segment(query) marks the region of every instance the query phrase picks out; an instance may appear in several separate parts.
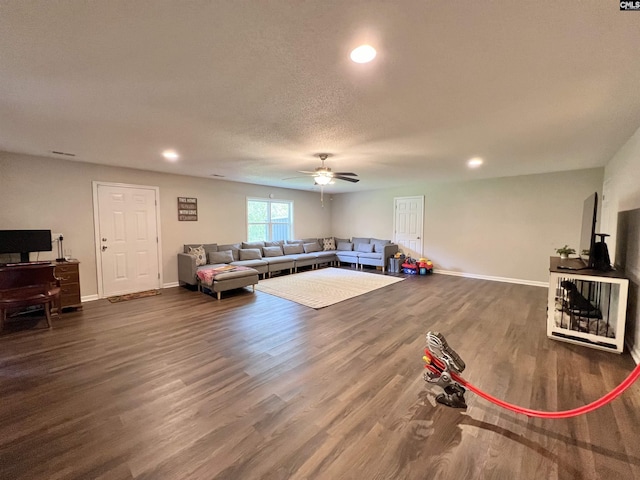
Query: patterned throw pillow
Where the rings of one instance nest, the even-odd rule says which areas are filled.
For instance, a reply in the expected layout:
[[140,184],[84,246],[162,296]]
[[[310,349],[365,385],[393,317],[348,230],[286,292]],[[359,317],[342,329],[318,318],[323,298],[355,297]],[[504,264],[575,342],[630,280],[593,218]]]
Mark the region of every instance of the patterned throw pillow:
[[323,241],[323,250],[326,251],[335,250],[336,248],[335,241],[333,237],[329,238],[324,238]]
[[196,261],[196,266],[201,266],[206,265],[206,254],[203,245],[198,246],[194,248],[195,247],[189,247],[189,249],[188,254],[194,256]]

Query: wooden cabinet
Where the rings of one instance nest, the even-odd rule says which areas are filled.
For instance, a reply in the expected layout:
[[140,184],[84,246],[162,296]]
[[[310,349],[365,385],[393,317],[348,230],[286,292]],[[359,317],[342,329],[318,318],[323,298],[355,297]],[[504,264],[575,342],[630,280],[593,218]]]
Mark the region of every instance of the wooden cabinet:
[[580,270],[566,269],[558,257],[551,257],[548,304],[547,334],[549,338],[619,353],[623,352],[628,291],[628,280],[619,271],[604,272],[590,269]]
[[79,277],[79,261],[70,261],[66,262],[55,262],[55,276],[60,279],[61,287],[61,308],[82,308],[81,301]]

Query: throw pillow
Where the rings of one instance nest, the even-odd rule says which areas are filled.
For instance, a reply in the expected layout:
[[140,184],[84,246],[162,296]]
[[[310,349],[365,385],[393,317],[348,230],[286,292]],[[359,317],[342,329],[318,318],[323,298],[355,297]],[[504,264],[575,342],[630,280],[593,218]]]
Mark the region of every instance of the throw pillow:
[[256,241],[258,242],[242,242],[241,248],[244,249],[252,249],[261,248],[265,246],[265,242],[261,241]]
[[279,246],[266,246],[262,248],[264,257],[273,257],[282,256],[283,254],[282,247],[278,245]]
[[207,263],[210,264],[215,263],[211,261],[211,253],[214,253],[218,251],[216,246],[213,248],[207,248],[205,245],[205,251],[207,259]]
[[303,244],[310,243],[318,243],[319,246],[321,241],[320,239],[320,243],[318,238],[303,238],[302,240]]
[[218,251],[224,251],[229,250],[233,253],[232,254],[234,261],[238,261],[240,259],[239,256],[239,251],[241,247],[241,243],[234,243],[236,244],[232,244],[218,245]]
[[388,240],[386,240],[374,239],[372,238],[370,243],[374,245],[374,252],[378,252],[379,253],[383,252],[384,248],[384,246],[389,244],[392,243]]
[[234,261],[233,255],[231,250],[223,250],[225,251],[210,252],[210,260],[212,264],[230,263]]
[[258,260],[262,259],[262,254],[261,249],[256,248],[254,249],[241,249],[240,252],[240,260]]
[[354,245],[361,244],[369,244],[370,242],[370,238],[366,237],[354,237],[352,238],[352,242]]
[[337,250],[342,251],[352,251],[353,249],[353,243],[347,242],[339,242],[337,246]]
[[217,245],[218,244],[215,243],[211,244],[185,244],[184,247],[183,252],[187,254],[189,253],[189,248],[191,247],[195,248],[199,246],[201,246],[204,248],[205,252],[212,251],[217,251]]
[[275,241],[266,241],[264,242],[264,246],[267,247],[282,246],[284,244],[284,240],[279,240]]
[[331,238],[324,238],[323,241],[323,250],[326,251],[335,250],[336,248],[335,242],[333,237],[329,237]]
[[283,246],[284,254],[287,255],[295,254],[299,254],[303,253],[303,245],[301,244],[289,244]]
[[309,253],[321,251],[321,249],[318,243],[316,242],[312,242],[314,243],[307,243],[303,244],[304,251],[305,253]]
[[196,265],[197,266],[201,266],[206,265],[207,261],[206,260],[206,254],[203,246],[201,245],[198,247],[189,247],[189,249],[188,254],[195,257]]
[[344,238],[346,239],[335,237],[334,240],[334,242],[336,246],[340,243],[350,243],[350,239],[348,238]]
[[367,244],[362,243],[356,244],[356,246],[355,250],[359,252],[368,253],[372,253],[373,251],[374,246],[375,245],[366,243]]

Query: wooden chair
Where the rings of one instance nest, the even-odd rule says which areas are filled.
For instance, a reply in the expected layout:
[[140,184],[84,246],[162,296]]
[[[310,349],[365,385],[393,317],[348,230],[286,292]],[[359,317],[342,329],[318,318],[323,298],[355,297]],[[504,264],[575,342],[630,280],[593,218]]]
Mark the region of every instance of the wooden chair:
[[9,311],[18,310],[33,306],[43,305],[48,328],[51,328],[51,320],[52,308],[55,304],[57,316],[61,313],[60,292],[60,281],[54,275],[54,264],[21,264],[12,266],[0,267],[0,332],[2,331]]

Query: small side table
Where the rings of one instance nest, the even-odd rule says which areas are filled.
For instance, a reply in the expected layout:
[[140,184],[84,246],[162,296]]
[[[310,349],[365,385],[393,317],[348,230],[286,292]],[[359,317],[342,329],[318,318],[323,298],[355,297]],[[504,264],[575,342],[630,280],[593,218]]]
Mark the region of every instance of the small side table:
[[61,295],[60,300],[62,309],[70,308],[82,309],[79,276],[79,261],[75,260],[69,260],[71,261],[59,262],[55,262],[54,275],[60,279],[61,289]]

